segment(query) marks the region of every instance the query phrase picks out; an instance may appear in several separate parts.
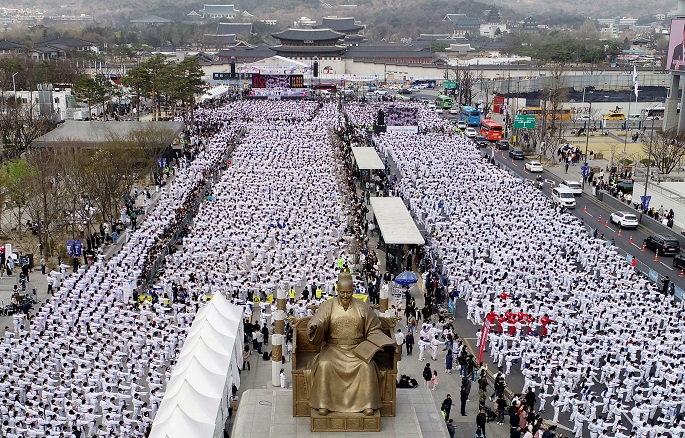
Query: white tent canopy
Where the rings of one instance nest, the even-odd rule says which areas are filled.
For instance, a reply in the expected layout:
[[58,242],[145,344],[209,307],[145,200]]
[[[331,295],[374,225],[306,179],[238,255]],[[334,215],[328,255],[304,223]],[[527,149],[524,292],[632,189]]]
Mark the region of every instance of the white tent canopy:
[[424,244],[425,241],[401,198],[397,197],[371,197],[370,202],[377,222],[384,241],[388,244]]
[[229,303],[221,294],[216,294],[210,302],[199,310],[191,327],[167,386],[164,398],[155,417],[150,437],[155,438],[165,438],[222,437],[233,384],[238,388],[240,383],[238,370],[242,367],[243,333],[242,317],[243,307]]
[[201,102],[212,99],[211,100],[219,98],[223,96],[230,90],[228,86],[222,85],[213,88],[207,91],[200,99]]
[[384,165],[377,153],[375,149],[371,147],[352,147],[352,152],[357,165],[360,170],[385,169]]

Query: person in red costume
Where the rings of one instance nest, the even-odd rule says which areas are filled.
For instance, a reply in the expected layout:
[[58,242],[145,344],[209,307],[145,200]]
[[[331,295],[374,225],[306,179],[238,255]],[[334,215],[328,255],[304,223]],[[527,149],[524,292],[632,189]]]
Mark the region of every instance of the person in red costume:
[[543,337],[547,335],[547,325],[554,322],[554,320],[550,319],[547,313],[540,320],[542,327],[541,333],[541,337]]

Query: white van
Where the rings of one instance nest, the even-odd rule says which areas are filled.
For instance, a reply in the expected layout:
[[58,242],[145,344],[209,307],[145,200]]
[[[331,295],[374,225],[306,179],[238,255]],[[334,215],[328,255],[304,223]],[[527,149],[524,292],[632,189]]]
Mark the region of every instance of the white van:
[[561,205],[567,208],[576,208],[576,202],[575,197],[572,191],[565,187],[555,187],[552,191],[552,201],[556,204]]

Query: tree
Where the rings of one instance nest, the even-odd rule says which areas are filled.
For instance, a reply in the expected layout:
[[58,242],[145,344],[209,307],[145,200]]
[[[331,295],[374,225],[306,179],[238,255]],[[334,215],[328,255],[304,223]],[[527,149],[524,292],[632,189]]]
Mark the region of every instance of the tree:
[[10,216],[14,219],[14,223],[10,227],[10,231],[14,229],[18,231],[20,238],[23,234],[23,220],[28,200],[31,196],[30,190],[27,190],[29,176],[36,171],[23,159],[9,161],[0,168],[0,184],[8,195],[10,203]]
[[89,119],[92,115],[92,106],[104,104],[107,100],[111,90],[111,86],[108,79],[102,75],[98,75],[93,78],[86,76],[81,76],[74,85],[74,93],[80,98],[87,101]]
[[[549,65],[549,74],[542,94],[548,98],[543,103],[543,112],[540,125],[540,153],[545,155],[555,150],[558,143],[557,139],[561,137],[563,127],[560,112],[564,103],[567,99],[568,95],[568,90],[565,84],[565,78],[566,64],[563,62],[557,62]],[[552,159],[556,156],[551,153]]]
[[445,43],[435,42],[436,43],[432,43],[430,47],[430,51],[433,53],[438,52],[442,52],[449,48],[449,45]]
[[676,168],[678,164],[685,155],[685,132],[678,133],[677,128],[673,128],[665,131],[660,130],[655,132],[651,138],[644,138],[643,143],[643,150],[651,161],[652,165],[658,169],[659,173],[667,175]]
[[55,122],[51,114],[40,114],[39,109],[35,103],[31,101],[25,104],[20,101],[16,101],[12,105],[8,105],[0,116],[0,140],[3,145],[3,150],[4,158],[9,159],[13,159],[17,157],[29,147],[34,140],[48,132],[55,127]]
[[143,66],[137,66],[127,71],[126,75],[122,79],[122,84],[133,89],[136,96],[135,102],[136,106],[136,114],[137,120],[139,120],[140,112],[140,106],[141,98],[147,95],[151,89],[151,76],[149,71]]
[[74,163],[70,158],[70,154],[61,148],[35,148],[26,152],[26,161],[31,170],[25,179],[25,188],[28,193],[26,200],[26,209],[33,222],[39,224],[34,231],[38,236],[39,242],[44,244],[45,251],[48,255],[52,255],[54,249],[54,233],[59,226],[64,210],[65,195],[64,190],[68,186],[65,182],[65,176],[73,173]]
[[151,58],[140,65],[146,70],[150,80],[149,85],[149,91],[153,104],[152,103],[153,113],[153,120],[157,120],[159,112],[158,108],[161,102],[159,98],[160,92],[164,87],[163,83],[166,78],[163,73],[164,69],[168,67],[166,60],[162,54]]
[[598,31],[594,20],[588,19],[581,25],[578,31],[578,36],[582,39],[598,39],[600,36],[600,32]]
[[200,94],[204,91],[205,85],[203,78],[204,73],[197,57],[188,57],[179,63],[177,68],[181,82],[179,97],[184,105],[184,121],[191,124],[194,122],[192,109],[196,96]]

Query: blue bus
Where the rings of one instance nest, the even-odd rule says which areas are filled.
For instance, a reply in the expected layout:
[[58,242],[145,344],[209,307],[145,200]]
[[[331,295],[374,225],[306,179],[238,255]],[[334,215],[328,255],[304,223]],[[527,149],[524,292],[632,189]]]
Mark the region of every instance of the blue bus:
[[437,80],[435,79],[419,79],[411,81],[411,85],[422,88],[436,88],[437,84]]
[[469,126],[480,126],[481,111],[477,109],[470,106],[462,106],[460,110],[460,120],[465,122]]

